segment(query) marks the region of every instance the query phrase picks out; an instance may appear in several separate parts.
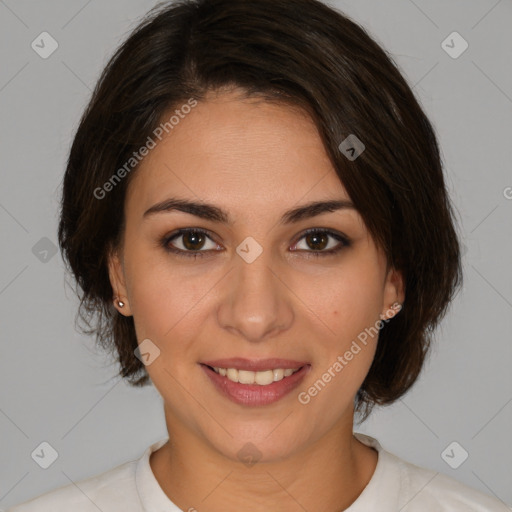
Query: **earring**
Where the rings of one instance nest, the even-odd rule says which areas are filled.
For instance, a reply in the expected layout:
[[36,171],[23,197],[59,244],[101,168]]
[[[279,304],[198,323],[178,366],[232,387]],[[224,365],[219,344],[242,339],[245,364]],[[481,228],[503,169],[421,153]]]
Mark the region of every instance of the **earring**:
[[117,304],[120,308],[124,307],[125,303],[118,298],[116,297]]

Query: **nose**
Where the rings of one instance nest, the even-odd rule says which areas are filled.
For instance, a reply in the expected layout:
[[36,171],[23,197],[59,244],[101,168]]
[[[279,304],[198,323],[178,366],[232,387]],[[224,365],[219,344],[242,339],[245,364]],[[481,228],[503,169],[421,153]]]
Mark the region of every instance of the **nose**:
[[279,273],[279,266],[272,262],[270,251],[263,251],[257,259],[249,263],[239,256],[235,254],[234,263],[235,267],[230,273],[226,281],[217,314],[220,326],[238,337],[251,342],[261,342],[291,327],[294,317],[291,299],[291,293],[284,283]]

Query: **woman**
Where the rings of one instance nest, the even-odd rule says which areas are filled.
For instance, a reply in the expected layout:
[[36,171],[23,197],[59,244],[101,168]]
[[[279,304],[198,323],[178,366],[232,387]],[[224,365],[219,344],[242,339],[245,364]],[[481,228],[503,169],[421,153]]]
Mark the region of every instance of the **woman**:
[[384,450],[376,439],[352,431],[355,416],[364,422],[375,404],[391,404],[409,390],[419,375],[430,345],[433,328],[440,322],[461,283],[460,251],[434,130],[396,66],[360,26],[316,0],[190,0],[159,6],[139,25],[106,66],[76,133],[64,179],[58,242],[79,287],[82,317],[89,319],[100,344],[117,352],[121,375],[136,387],[152,383],[163,397],[168,437],[148,447],[142,457],[84,481],[61,488],[11,509],[16,512],[61,510],[188,511],[416,511],[506,511],[504,504],[443,475],[411,464]]

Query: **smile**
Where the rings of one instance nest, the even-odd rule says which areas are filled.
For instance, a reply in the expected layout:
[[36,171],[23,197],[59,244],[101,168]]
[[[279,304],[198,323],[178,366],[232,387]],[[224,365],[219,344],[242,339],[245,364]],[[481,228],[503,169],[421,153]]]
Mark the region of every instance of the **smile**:
[[225,368],[213,367],[214,371],[222,376],[224,376],[232,382],[244,384],[255,384],[265,386],[281,380],[286,377],[288,377],[299,370],[299,368],[295,369],[282,369],[282,368],[259,371],[239,370],[235,368]]
[[300,384],[311,368],[310,363],[280,359],[252,360],[238,358],[203,362],[199,365],[205,373],[215,389],[224,397],[237,404],[249,406],[257,406],[268,405],[281,399],[287,395]]

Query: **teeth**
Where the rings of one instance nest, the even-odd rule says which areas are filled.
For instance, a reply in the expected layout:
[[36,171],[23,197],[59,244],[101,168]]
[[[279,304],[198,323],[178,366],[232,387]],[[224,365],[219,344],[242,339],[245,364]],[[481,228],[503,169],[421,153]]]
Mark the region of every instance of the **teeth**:
[[272,369],[254,372],[255,371],[240,370],[232,368],[225,368],[213,367],[214,371],[222,376],[226,376],[230,380],[237,383],[247,384],[268,385],[274,382],[280,381],[284,378],[289,376],[298,371],[300,369]]

